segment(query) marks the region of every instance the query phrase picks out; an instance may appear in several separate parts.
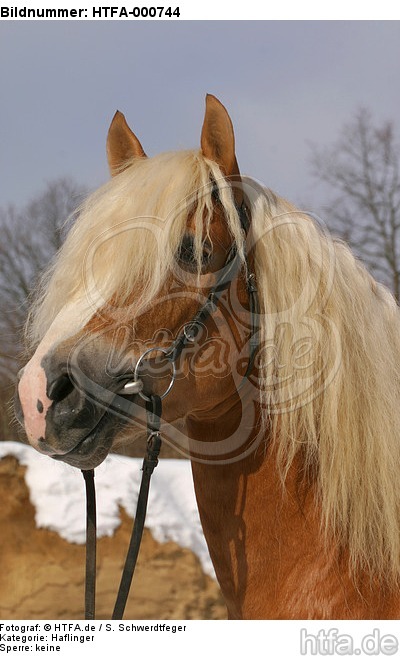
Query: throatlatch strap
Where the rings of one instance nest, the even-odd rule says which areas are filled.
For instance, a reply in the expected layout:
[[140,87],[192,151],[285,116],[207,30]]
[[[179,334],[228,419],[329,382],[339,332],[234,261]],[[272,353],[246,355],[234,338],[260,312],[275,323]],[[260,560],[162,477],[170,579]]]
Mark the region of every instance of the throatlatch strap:
[[112,619],[122,619],[124,612],[139,552],[145,521],[151,476],[158,463],[158,458],[161,446],[160,425],[161,420],[162,404],[161,400],[159,396],[151,396],[149,401],[146,402],[148,437],[147,440],[147,450],[143,463],[141,484],[138,499],[135,520],[117,597],[112,617]]
[[96,501],[94,479],[94,470],[81,470],[85,481],[86,493],[86,565],[85,588],[85,619],[95,619],[95,601],[96,579]]

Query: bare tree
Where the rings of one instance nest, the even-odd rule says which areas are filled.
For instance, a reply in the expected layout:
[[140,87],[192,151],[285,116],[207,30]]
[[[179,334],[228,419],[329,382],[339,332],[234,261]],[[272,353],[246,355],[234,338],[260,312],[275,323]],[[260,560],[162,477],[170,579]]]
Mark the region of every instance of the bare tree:
[[62,178],[48,184],[46,190],[21,210],[12,206],[0,210],[0,392],[0,430],[5,434],[5,399],[12,395],[16,373],[20,366],[20,354],[22,350],[22,334],[28,307],[30,295],[40,274],[62,244],[74,213],[85,193],[85,189],[69,179]]
[[365,263],[376,278],[389,286],[399,302],[400,296],[400,148],[397,142],[394,127],[390,121],[378,126],[374,124],[369,111],[362,109],[357,113],[352,121],[344,127],[336,143],[324,150],[313,148],[312,163],[314,176],[328,184],[336,194],[328,209],[328,215],[332,221],[332,228],[353,247],[356,253]]

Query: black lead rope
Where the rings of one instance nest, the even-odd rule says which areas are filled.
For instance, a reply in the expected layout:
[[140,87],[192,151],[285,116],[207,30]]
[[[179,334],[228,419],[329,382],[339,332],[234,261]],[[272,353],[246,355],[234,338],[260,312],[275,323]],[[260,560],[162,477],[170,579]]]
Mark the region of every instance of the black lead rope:
[[153,395],[146,403],[147,419],[147,427],[148,433],[146,454],[143,463],[141,484],[138,499],[134,525],[118,593],[112,617],[112,619],[122,619],[130,589],[140,547],[145,521],[151,476],[158,463],[158,458],[161,446],[160,426],[162,407],[160,396]]
[[95,600],[96,578],[96,502],[94,479],[94,469],[89,470],[81,470],[85,480],[86,494],[86,566],[85,589],[85,619],[95,619]]
[[[145,521],[151,476],[157,464],[161,446],[160,424],[161,420],[162,404],[159,396],[153,394],[146,403],[147,421],[147,447],[142,469],[142,477],[133,529],[113,613],[112,619],[122,619],[128,597],[141,543]],[[87,495],[87,538],[86,561],[85,610],[85,619],[95,619],[95,581],[96,559],[96,533],[94,477],[94,471],[82,471],[85,479]]]

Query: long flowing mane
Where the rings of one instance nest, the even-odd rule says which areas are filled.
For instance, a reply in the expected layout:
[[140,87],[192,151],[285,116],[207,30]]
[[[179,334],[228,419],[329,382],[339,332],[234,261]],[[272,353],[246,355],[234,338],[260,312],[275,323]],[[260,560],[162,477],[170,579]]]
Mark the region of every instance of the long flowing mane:
[[[398,308],[388,291],[376,283],[343,243],[332,240],[317,222],[257,183],[243,181],[251,216],[254,259],[261,307],[260,320],[261,344],[257,383],[270,440],[275,443],[283,479],[294,459],[300,456],[319,494],[325,531],[333,531],[340,544],[348,547],[353,567],[367,566],[374,575],[397,579],[400,573],[400,385],[400,345]],[[65,244],[40,285],[28,326],[30,344],[37,344],[65,302],[88,294],[86,264],[90,260],[90,274],[106,300],[117,294],[124,298],[139,283],[141,306],[146,307],[156,295],[174,264],[174,255],[184,234],[189,210],[194,214],[199,262],[202,236],[213,214],[211,178],[217,182],[229,229],[241,253],[245,245],[232,193],[217,165],[205,159],[199,151],[185,151],[132,162],[126,169],[86,200]]]
[[204,158],[199,151],[183,151],[175,153],[164,153],[149,159],[135,159],[121,172],[89,197],[77,212],[79,218],[72,227],[65,243],[39,285],[27,325],[28,342],[34,347],[39,342],[57,314],[66,302],[92,293],[92,287],[107,302],[115,295],[123,302],[134,288],[140,288],[140,297],[135,299],[136,312],[143,310],[156,295],[175,263],[175,255],[187,225],[188,214],[192,212],[196,229],[195,256],[200,267],[203,238],[213,214],[212,185],[211,180],[216,181],[225,210],[227,222],[233,238],[242,250],[243,242],[238,214],[233,202],[230,188],[224,182],[222,173],[216,164]]
[[[263,345],[273,343],[273,358],[270,349],[262,361],[260,386],[267,420],[271,422],[271,437],[275,442],[281,471],[285,474],[296,456],[300,455],[314,478],[321,503],[325,531],[334,532],[340,545],[348,548],[353,572],[364,566],[375,576],[397,581],[400,573],[400,480],[398,467],[400,462],[400,324],[399,309],[391,294],[374,280],[345,244],[333,240],[312,219],[269,192],[258,196],[252,208],[252,219],[256,233],[256,263],[263,317]],[[293,347],[297,335],[297,369],[293,364]],[[293,371],[286,371],[291,362]]]

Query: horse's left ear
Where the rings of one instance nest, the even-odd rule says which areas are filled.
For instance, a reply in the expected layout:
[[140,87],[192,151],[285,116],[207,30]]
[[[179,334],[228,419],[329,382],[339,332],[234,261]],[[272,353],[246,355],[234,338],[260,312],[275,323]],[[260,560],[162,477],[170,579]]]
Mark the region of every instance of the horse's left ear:
[[213,95],[207,93],[206,100],[206,111],[201,136],[201,149],[204,156],[218,164],[225,176],[239,175],[239,170],[235,154],[235,140],[232,122],[227,111],[220,101]]
[[117,111],[114,116],[109,129],[107,139],[107,156],[111,175],[113,176],[120,172],[127,163],[134,158],[147,157],[139,141],[128,125],[124,116],[121,112]]

